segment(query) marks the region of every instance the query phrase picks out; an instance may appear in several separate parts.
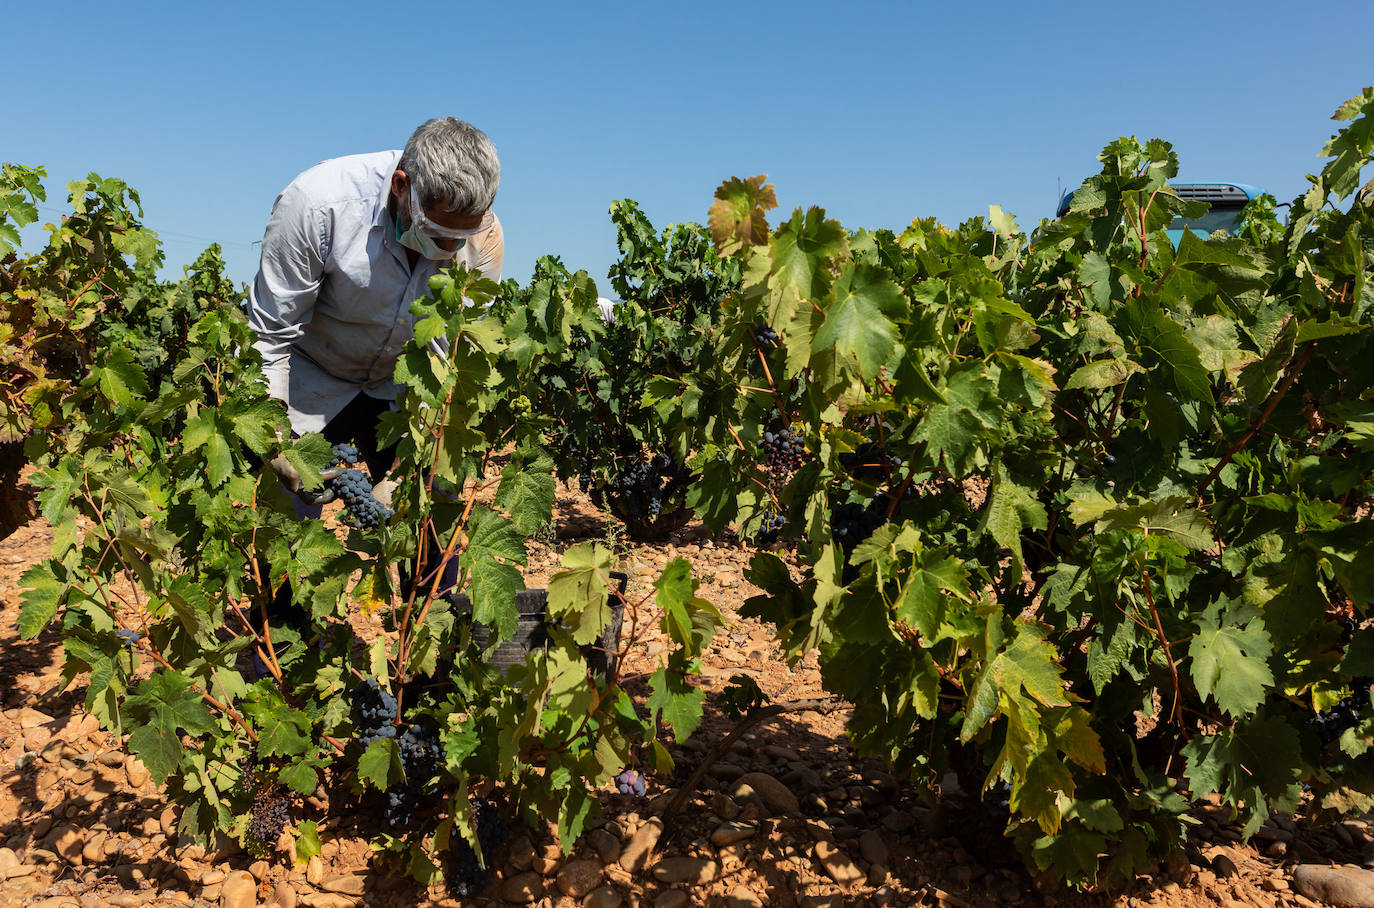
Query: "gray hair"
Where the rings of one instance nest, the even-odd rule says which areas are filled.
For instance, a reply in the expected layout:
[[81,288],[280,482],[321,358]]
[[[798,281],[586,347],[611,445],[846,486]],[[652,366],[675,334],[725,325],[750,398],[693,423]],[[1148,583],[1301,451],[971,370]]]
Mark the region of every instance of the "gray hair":
[[430,119],[416,129],[407,142],[398,165],[414,184],[422,206],[461,216],[476,216],[485,213],[492,205],[499,185],[500,167],[495,147],[485,133],[468,123],[453,117]]

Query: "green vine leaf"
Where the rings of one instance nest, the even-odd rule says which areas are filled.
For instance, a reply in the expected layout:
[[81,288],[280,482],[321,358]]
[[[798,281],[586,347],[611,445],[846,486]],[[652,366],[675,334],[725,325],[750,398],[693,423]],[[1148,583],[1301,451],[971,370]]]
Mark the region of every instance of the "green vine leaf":
[[1203,699],[1213,698],[1222,711],[1233,717],[1249,715],[1265,700],[1266,692],[1275,682],[1267,661],[1272,653],[1270,639],[1257,610],[1219,601],[1208,608],[1197,621],[1198,630],[1189,647],[1192,679]]

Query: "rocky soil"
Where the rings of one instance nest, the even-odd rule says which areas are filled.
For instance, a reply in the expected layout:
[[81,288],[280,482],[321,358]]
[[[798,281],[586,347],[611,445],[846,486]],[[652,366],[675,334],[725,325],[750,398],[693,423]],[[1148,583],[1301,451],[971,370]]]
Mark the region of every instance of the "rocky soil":
[[[1374,840],[1374,827],[1360,819],[1321,829],[1275,816],[1248,845],[1220,806],[1199,804],[1190,864],[1113,894],[1076,894],[1031,877],[996,832],[996,820],[951,783],[940,795],[902,784],[876,762],[858,760],[843,735],[846,710],[791,712],[754,727],[729,749],[676,816],[663,816],[671,796],[733,724],[712,712],[697,735],[673,749],[679,767],[672,777],[651,775],[644,800],[604,793],[603,813],[570,854],[562,854],[546,828],[518,833],[501,857],[493,884],[469,905],[537,905],[541,908],[714,905],[1171,906],[1374,905]],[[33,641],[20,641],[15,631],[19,574],[46,555],[50,532],[37,520],[0,542],[0,907],[82,908],[149,905],[267,906],[459,905],[438,888],[423,893],[368,847],[375,819],[362,810],[340,810],[322,825],[323,853],[298,867],[282,855],[258,860],[223,839],[210,851],[177,840],[178,804],[168,803],[141,765],[81,710],[82,682],[62,690],[60,638],[52,631]],[[690,558],[704,582],[700,593],[724,611],[729,623],[708,656],[701,682],[717,691],[732,674],[747,670],[775,702],[825,696],[813,654],[793,669],[782,663],[766,627],[738,616],[739,606],[756,591],[741,576],[749,548],[690,526],[664,545],[622,545],[632,601],[647,591],[662,565],[680,553]],[[561,488],[557,533],[531,543],[530,587],[544,586],[566,544],[578,538],[604,538],[610,530],[580,496]],[[664,642],[650,633],[626,666],[652,657]],[[376,631],[360,623],[360,637]]]

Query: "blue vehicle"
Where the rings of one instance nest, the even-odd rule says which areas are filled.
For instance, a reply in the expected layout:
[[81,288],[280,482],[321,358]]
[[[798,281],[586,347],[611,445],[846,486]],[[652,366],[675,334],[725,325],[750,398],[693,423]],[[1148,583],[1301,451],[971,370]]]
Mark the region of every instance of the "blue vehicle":
[[[1234,235],[1239,228],[1241,211],[1247,203],[1264,192],[1260,187],[1239,183],[1180,183],[1170,185],[1183,200],[1207,202],[1211,206],[1209,211],[1201,217],[1192,219],[1176,217],[1165,231],[1176,248],[1186,229],[1205,237],[1220,229]],[[1063,193],[1059,201],[1056,217],[1063,217],[1068,211],[1073,192]]]

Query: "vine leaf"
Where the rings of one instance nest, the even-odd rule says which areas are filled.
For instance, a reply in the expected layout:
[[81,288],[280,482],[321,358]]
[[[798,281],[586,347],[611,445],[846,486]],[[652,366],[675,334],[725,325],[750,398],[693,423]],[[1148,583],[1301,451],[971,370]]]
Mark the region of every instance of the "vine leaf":
[[514,635],[518,618],[514,598],[524,585],[524,579],[518,566],[526,560],[524,537],[510,520],[480,505],[472,510],[467,528],[468,545],[464,556],[472,577],[471,594],[473,605],[473,620],[494,628],[500,637],[508,639]]
[[595,642],[612,619],[612,612],[607,597],[606,579],[612,564],[613,553],[602,545],[584,545],[571,548],[563,556],[564,569],[551,579],[548,589],[548,613],[551,618],[559,618],[570,624],[574,641],[581,646]]
[[552,474],[553,464],[551,458],[542,453],[516,452],[503,470],[501,481],[494,499],[495,505],[508,513],[516,531],[528,537],[547,524],[551,518],[555,497],[555,484]]
[[403,781],[404,774],[400,761],[395,739],[383,738],[372,741],[359,759],[358,770],[359,779],[365,783],[371,783],[374,787],[384,791],[392,784]]
[[967,572],[959,560],[948,554],[947,550],[940,548],[915,552],[906,582],[896,608],[896,619],[917,629],[924,638],[934,640],[945,615],[949,594],[966,600],[970,594]]
[[1222,600],[1207,608],[1197,622],[1199,629],[1189,648],[1192,676],[1198,692],[1204,699],[1213,698],[1224,712],[1233,717],[1249,714],[1265,699],[1265,690],[1275,683],[1266,659],[1272,654],[1271,642],[1263,621],[1254,609],[1227,604],[1224,613]]
[[145,764],[154,780],[160,785],[176,770],[185,751],[181,739],[182,732],[193,737],[214,731],[215,723],[199,692],[195,691],[189,678],[179,671],[164,670],[153,675],[138,685],[136,694],[126,700],[125,707],[130,715],[144,720],[130,735],[129,747]]
[[693,647],[693,625],[692,616],[694,608],[704,604],[704,600],[698,599],[695,594],[698,584],[692,577],[690,562],[679,556],[668,564],[654,585],[657,590],[656,602],[663,610],[663,626],[670,638],[680,646]]
[[305,820],[298,824],[295,845],[295,858],[298,865],[304,865],[309,859],[322,853],[322,844],[319,837],[317,823],[313,820]]
[[50,623],[71,586],[59,581],[49,569],[48,564],[32,564],[19,579],[19,585],[23,590],[17,628],[22,639],[34,639]]
[[1023,528],[1044,529],[1047,524],[1047,514],[1043,504],[1037,500],[1031,490],[1012,479],[1005,467],[999,464],[995,470],[993,486],[983,516],[980,531],[990,534],[996,543],[1012,551],[1011,577],[1013,582],[1019,583],[1023,572],[1023,561],[1021,535]]
[[650,679],[651,693],[647,704],[655,721],[665,723],[672,727],[676,739],[683,742],[693,733],[701,721],[703,704],[706,694],[705,690],[687,683],[686,672],[696,666],[680,657],[681,650],[675,652],[668,665],[661,664]]
[[1271,811],[1290,812],[1297,808],[1300,796],[1299,781],[1302,765],[1298,730],[1279,716],[1252,719],[1235,729],[1223,729],[1215,735],[1197,735],[1184,745],[1182,752],[1187,761],[1186,773],[1194,798],[1220,792],[1230,804],[1239,805],[1248,818],[1242,830],[1242,836],[1252,836]]
[[147,378],[135,359],[133,352],[123,347],[117,347],[103,356],[100,364],[91,366],[91,375],[105,398],[115,406],[127,407],[138,398],[146,398],[149,393]]
[[758,175],[747,179],[729,178],[715,191],[715,200],[708,211],[708,224],[712,239],[721,255],[732,255],[747,245],[758,246],[767,244],[769,231],[765,213],[778,205],[773,185],[765,183],[766,175]]
[[789,324],[803,301],[826,297],[830,286],[830,263],[832,258],[842,255],[847,247],[846,233],[838,221],[827,219],[822,209],[813,207],[804,212],[798,208],[789,221],[780,227],[771,239],[769,245],[771,260],[769,276],[775,302],[768,314],[770,323],[776,326]]
[[865,381],[872,380],[897,349],[898,333],[889,316],[901,312],[906,305],[900,288],[877,266],[858,264],[846,267],[835,285],[835,301],[826,309],[824,322],[815,333],[812,343],[813,354],[831,351],[842,361],[853,363],[859,376]]

